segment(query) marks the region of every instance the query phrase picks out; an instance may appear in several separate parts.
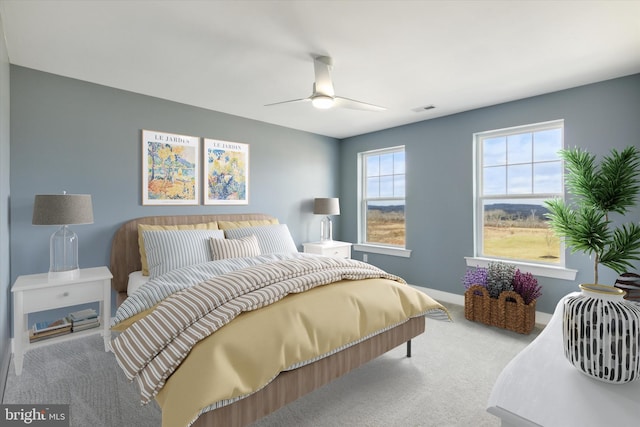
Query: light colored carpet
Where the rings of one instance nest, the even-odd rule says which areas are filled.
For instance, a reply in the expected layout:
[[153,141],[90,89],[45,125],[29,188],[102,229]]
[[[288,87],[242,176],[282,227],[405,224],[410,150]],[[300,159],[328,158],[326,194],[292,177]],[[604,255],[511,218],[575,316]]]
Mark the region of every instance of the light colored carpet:
[[[502,368],[542,330],[537,326],[533,333],[527,336],[467,321],[460,306],[447,305],[454,319],[452,323],[427,320],[427,331],[413,341],[413,358],[405,358],[405,346],[399,347],[347,375],[258,421],[254,427],[341,427],[348,426],[391,427],[500,426],[499,420],[486,412],[486,404],[493,385]],[[140,407],[135,385],[127,382],[111,353],[105,353],[99,335],[33,350],[25,356],[23,375],[16,377],[11,363],[3,403],[70,403],[71,426],[130,426],[140,427],[160,425],[160,411],[156,404]]]

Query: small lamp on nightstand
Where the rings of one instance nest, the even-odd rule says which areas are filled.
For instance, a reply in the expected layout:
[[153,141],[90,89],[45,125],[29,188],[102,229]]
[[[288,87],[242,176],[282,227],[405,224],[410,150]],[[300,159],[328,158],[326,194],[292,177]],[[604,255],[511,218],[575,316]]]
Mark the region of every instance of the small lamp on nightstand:
[[314,214],[325,215],[321,222],[321,242],[328,242],[332,240],[332,221],[329,215],[339,215],[340,213],[339,198],[315,198],[314,203]]
[[60,195],[35,195],[32,223],[34,225],[60,225],[60,229],[51,235],[50,242],[50,262],[49,279],[54,280],[76,278],[79,272],[78,251],[78,239],[76,233],[69,229],[68,225],[77,224],[93,224],[93,216],[91,195],[79,194],[68,194],[64,193]]

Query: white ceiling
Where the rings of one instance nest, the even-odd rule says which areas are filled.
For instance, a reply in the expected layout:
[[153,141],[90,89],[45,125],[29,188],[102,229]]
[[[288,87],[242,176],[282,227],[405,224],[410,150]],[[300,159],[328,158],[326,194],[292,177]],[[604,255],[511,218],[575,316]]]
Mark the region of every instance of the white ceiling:
[[[271,1],[71,0],[0,0],[0,9],[11,63],[47,72],[337,138],[342,138],[640,72],[640,1],[409,1],[361,0]],[[383,113],[341,109],[315,110],[309,102],[265,107],[264,104],[310,96],[314,79],[312,55],[327,55],[333,57],[333,80],[337,95],[387,107]],[[417,112],[412,109],[433,104],[434,110]]]

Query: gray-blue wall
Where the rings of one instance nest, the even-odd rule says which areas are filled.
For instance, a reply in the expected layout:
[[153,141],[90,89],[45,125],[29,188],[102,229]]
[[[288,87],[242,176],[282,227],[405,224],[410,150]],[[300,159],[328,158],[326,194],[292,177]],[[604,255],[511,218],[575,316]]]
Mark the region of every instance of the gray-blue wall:
[[[346,139],[341,144],[341,210],[342,238],[352,242],[357,240],[356,187],[357,183],[356,168],[358,152],[390,146],[405,145],[407,162],[406,206],[407,248],[413,251],[410,259],[370,254],[369,261],[418,285],[458,294],[464,294],[460,280],[466,270],[464,256],[473,256],[473,166],[472,133],[565,118],[565,147],[580,146],[599,156],[607,154],[612,147],[620,150],[629,145],[640,146],[640,74],[626,77],[408,125]],[[540,278],[539,282],[544,286],[543,295],[537,305],[537,310],[551,313],[562,296],[577,289],[577,283],[593,282],[592,262],[582,254],[571,255],[567,251],[567,267],[579,270],[575,281]],[[617,274],[601,266],[600,282],[614,284]],[[640,209],[636,209],[624,221],[640,222]],[[355,257],[362,259],[360,254],[354,253]]]
[[0,295],[0,401],[4,391],[4,380],[10,359],[10,302],[11,288],[10,271],[10,235],[9,212],[10,184],[10,85],[10,69],[2,22],[0,19]]
[[[63,191],[93,195],[95,224],[73,227],[80,237],[80,267],[108,265],[111,235],[123,221],[140,216],[170,214],[195,214],[207,212],[267,212],[289,225],[297,244],[319,238],[319,220],[310,213],[313,197],[340,196],[342,213],[337,222],[337,238],[356,242],[356,158],[359,151],[404,144],[407,151],[407,246],[414,251],[410,259],[371,254],[369,261],[405,278],[411,283],[462,295],[460,279],[465,270],[464,257],[473,255],[472,204],[472,136],[474,132],[564,118],[566,146],[580,145],[600,155],[640,142],[640,74],[578,88],[413,124],[339,141],[332,139],[19,67],[0,65],[2,105],[8,103],[9,70],[11,95],[10,170],[6,157],[9,153],[8,112],[0,107],[0,177],[0,238],[0,263],[5,266],[10,262],[10,276],[5,267],[0,272],[0,287],[7,297],[0,321],[1,356],[8,361],[10,321],[6,304],[11,284],[18,275],[48,271],[48,240],[53,228],[31,226],[33,195]],[[200,206],[150,207],[141,205],[141,128],[250,143],[250,205],[221,207]],[[540,278],[545,290],[537,309],[550,313],[561,296],[576,289],[577,283],[591,280],[591,262],[582,255],[568,255],[568,267],[580,270],[575,282]],[[11,190],[10,253],[7,248],[9,191]],[[604,268],[601,282],[614,282],[616,275]],[[640,222],[640,210],[635,210],[630,218]]]
[[[289,226],[297,244],[319,238],[319,218],[311,213],[313,197],[337,196],[338,190],[339,140],[119,90],[16,66],[11,66],[11,256],[11,282],[19,275],[46,272],[49,268],[49,237],[56,227],[32,226],[31,221],[34,195],[59,193],[64,190],[70,193],[92,194],[95,224],[74,226],[79,239],[79,260],[81,268],[108,264],[112,235],[123,222],[140,216],[185,214],[259,212],[271,214]],[[248,206],[142,206],[141,201],[141,133],[142,129],[154,130],[247,143],[250,147],[250,190]]]

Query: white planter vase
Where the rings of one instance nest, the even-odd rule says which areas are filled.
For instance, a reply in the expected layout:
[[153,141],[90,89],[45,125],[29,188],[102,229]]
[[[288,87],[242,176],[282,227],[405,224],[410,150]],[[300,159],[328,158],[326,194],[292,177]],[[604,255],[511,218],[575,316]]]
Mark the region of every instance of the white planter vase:
[[625,292],[615,287],[592,284],[584,284],[580,287],[582,294],[566,298],[564,304],[563,332],[565,356],[578,370],[591,377],[608,383],[626,383],[640,378],[640,307],[623,299]]

